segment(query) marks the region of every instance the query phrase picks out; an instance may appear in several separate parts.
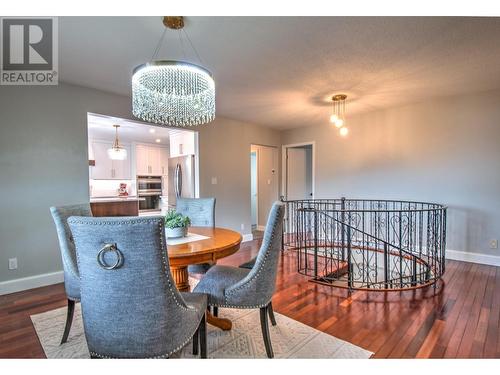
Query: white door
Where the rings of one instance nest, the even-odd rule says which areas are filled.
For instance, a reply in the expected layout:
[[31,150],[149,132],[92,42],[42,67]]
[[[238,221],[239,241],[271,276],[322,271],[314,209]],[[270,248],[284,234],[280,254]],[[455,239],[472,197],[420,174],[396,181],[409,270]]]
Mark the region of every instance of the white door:
[[112,145],[107,143],[101,142],[93,142],[92,144],[93,154],[95,162],[95,166],[91,166],[91,179],[113,179],[112,170],[112,162],[108,155],[107,151]]
[[287,163],[286,178],[286,196],[287,200],[299,200],[312,198],[311,183],[311,170],[312,166],[310,163],[308,155],[309,150],[305,148],[296,147],[298,148],[287,148],[287,153],[286,157]]
[[258,145],[254,145],[253,148],[257,150],[257,226],[259,230],[262,230],[266,224],[269,212],[274,202],[279,199],[278,194],[278,149],[274,147]]

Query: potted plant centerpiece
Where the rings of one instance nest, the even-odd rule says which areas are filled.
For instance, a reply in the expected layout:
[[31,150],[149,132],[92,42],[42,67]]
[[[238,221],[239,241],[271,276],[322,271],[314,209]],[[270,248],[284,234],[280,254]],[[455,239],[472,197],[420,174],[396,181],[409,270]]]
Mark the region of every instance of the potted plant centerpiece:
[[190,218],[179,213],[174,210],[169,210],[165,217],[165,228],[167,238],[176,238],[185,237],[187,234],[187,230],[191,223]]

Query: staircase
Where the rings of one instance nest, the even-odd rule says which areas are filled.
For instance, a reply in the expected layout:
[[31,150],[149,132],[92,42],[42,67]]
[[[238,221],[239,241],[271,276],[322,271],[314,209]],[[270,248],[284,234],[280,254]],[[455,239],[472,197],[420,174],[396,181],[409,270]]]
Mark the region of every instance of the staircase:
[[391,201],[353,200],[342,199],[340,200],[311,200],[287,202],[287,212],[284,225],[284,247],[297,251],[299,272],[309,276],[313,282],[351,289],[374,290],[402,290],[419,288],[433,284],[441,277],[445,270],[444,255],[446,232],[446,207],[430,203]]

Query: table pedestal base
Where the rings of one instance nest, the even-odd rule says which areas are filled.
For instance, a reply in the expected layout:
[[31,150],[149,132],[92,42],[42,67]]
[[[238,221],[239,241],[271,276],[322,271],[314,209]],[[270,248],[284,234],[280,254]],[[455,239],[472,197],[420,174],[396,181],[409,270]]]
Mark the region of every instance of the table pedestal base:
[[223,318],[216,317],[209,312],[207,312],[207,323],[208,323],[221,329],[225,331],[230,330],[231,330],[232,326],[232,324],[231,320]]
[[[170,267],[171,273],[174,280],[179,291],[184,292],[190,292],[189,277],[187,266],[182,266],[180,267]],[[221,318],[213,316],[210,312],[207,312],[207,322],[212,325],[217,327],[223,330],[231,330],[232,326],[232,322],[228,319]]]
[[190,292],[189,277],[187,266],[182,266],[180,267],[170,267],[171,273],[174,280],[179,291],[184,292]]

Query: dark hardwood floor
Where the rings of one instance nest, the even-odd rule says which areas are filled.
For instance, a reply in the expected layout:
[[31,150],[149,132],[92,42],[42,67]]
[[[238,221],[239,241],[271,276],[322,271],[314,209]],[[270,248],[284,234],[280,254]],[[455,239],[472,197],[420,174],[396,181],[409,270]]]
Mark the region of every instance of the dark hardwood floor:
[[[286,252],[282,257],[278,272],[277,285],[273,306],[276,311],[298,321],[374,352],[374,358],[500,358],[500,268],[496,267],[448,260],[445,276],[436,293],[432,287],[422,290],[386,293],[382,292],[356,292],[349,296],[345,290],[320,285],[308,282],[307,278],[297,273],[294,252]],[[43,358],[44,354],[30,320],[30,315],[65,306],[66,302],[63,284],[59,284],[0,297],[0,358]],[[238,265],[254,256],[258,250],[258,240],[243,244],[239,252],[221,261],[220,264]],[[222,308],[220,314],[225,315]]]

